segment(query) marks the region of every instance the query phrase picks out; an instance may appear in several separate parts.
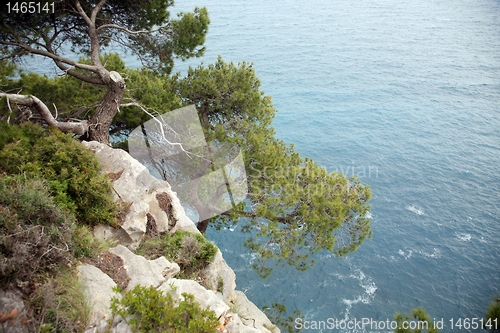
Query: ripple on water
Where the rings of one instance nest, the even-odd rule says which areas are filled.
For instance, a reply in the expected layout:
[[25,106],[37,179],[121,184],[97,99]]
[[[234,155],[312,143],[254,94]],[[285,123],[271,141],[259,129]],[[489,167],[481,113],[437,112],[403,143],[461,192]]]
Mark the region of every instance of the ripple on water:
[[417,215],[424,215],[425,213],[425,212],[421,207],[414,205],[409,205],[405,207],[405,209],[416,214]]

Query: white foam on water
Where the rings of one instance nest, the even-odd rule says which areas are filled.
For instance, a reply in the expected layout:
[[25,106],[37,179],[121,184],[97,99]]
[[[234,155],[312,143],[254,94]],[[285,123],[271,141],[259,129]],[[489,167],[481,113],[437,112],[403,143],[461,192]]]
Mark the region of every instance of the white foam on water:
[[360,269],[356,269],[354,274],[349,275],[349,278],[353,278],[359,281],[359,286],[364,290],[363,294],[355,296],[353,299],[342,299],[342,303],[346,305],[344,320],[348,321],[350,317],[350,311],[353,305],[360,303],[365,304],[369,304],[373,301],[377,289],[376,285],[371,278],[366,276]]
[[406,255],[405,252],[402,250],[400,250],[397,252],[407,260],[411,257],[413,252],[412,250],[408,250],[408,252]]
[[409,205],[404,208],[418,215],[425,215],[425,212],[421,207],[413,205]]
[[463,242],[469,242],[473,239],[472,238],[471,234],[467,233],[457,232],[455,234],[458,239]]
[[423,250],[419,250],[418,253],[426,257],[431,258],[441,258],[442,256],[441,251],[439,249],[435,248],[433,248],[433,252],[431,253],[429,253]]
[[[423,256],[423,257],[437,259],[442,257],[442,255],[441,250],[437,248],[433,248],[432,251],[431,251],[424,249],[410,249],[405,251],[400,249],[397,253],[402,257],[407,260],[415,256],[415,254]],[[397,258],[391,254],[390,258],[393,262]]]
[[244,259],[248,266],[246,267],[249,267],[257,260],[258,256],[258,254],[256,253],[244,253],[242,254],[238,255]]

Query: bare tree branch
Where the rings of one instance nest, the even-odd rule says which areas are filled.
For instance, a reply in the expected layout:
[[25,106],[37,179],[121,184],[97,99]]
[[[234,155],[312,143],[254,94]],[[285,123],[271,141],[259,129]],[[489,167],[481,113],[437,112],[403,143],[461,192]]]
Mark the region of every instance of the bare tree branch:
[[65,66],[64,66],[63,62],[54,60],[58,68],[65,72],[65,73],[85,82],[93,84],[104,85],[105,85],[105,83],[100,77],[92,76],[85,75],[74,70],[69,67]]
[[19,104],[30,107],[35,107],[43,119],[49,126],[57,128],[65,132],[71,132],[78,135],[83,135],[87,131],[88,127],[87,121],[75,122],[60,122],[56,120],[46,105],[39,99],[35,96],[30,96],[15,94],[0,93],[0,97],[5,97],[9,103],[13,101]]
[[144,30],[140,30],[136,31],[128,29],[122,26],[115,24],[105,24],[100,26],[95,30],[99,31],[104,29],[111,28],[117,29],[125,32],[129,34],[148,34],[160,30],[158,29],[150,31]]
[[105,69],[100,60],[99,55],[99,48],[100,44],[97,32],[95,25],[95,20],[97,13],[101,9],[105,2],[105,0],[101,0],[91,13],[90,19],[82,7],[78,0],[76,2],[76,7],[78,12],[82,17],[87,25],[88,26],[87,33],[90,39],[91,45],[91,58],[92,64],[96,67],[96,71],[104,82],[109,83],[109,72]]
[[98,13],[102,8],[107,1],[108,0],[101,0],[92,11],[90,19],[92,23],[93,22],[95,25],[95,21]]
[[91,20],[85,12],[81,5],[79,1],[76,1],[76,7],[77,11],[84,20],[87,25],[89,28],[94,26],[95,18],[94,16],[94,21]]
[[[95,73],[99,73],[97,66],[83,64],[67,58],[59,56],[53,53],[39,49],[32,48],[26,44],[18,42],[17,43],[13,42],[9,42],[5,41],[7,42],[2,42],[6,45],[16,46],[21,48],[33,54],[41,55],[49,58],[53,60],[57,63],[64,63],[80,69],[87,70]],[[72,70],[64,66],[60,69],[68,73]],[[102,80],[100,80],[101,84],[103,84]],[[90,76],[86,78],[91,78]],[[94,81],[90,83],[95,83]]]
[[191,158],[191,155],[193,155],[200,158],[207,159],[202,156],[199,156],[188,151],[184,149],[182,143],[175,142],[171,142],[166,138],[165,133],[163,127],[165,125],[169,126],[168,125],[159,120],[142,105],[139,103],[134,101],[129,103],[121,104],[120,107],[126,107],[133,106],[137,107],[142,111],[152,118],[159,126],[161,134],[163,140],[170,145],[174,146],[178,146],[181,150],[181,151],[185,153]]

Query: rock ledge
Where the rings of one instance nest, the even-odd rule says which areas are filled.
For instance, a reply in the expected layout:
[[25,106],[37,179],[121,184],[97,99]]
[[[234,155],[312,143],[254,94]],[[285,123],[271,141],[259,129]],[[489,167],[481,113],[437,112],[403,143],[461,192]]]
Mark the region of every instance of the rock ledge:
[[[270,322],[266,315],[241,292],[236,290],[236,277],[234,272],[227,264],[218,250],[213,262],[201,273],[205,285],[212,288],[206,288],[196,281],[174,278],[179,272],[179,266],[163,257],[153,260],[149,260],[132,252],[137,248],[148,228],[154,228],[156,232],[174,232],[179,229],[198,233],[196,226],[186,215],[176,194],[167,182],[159,180],[152,176],[145,167],[123,150],[115,149],[97,142],[82,142],[85,146],[96,154],[103,167],[103,172],[109,175],[115,192],[115,201],[128,207],[120,229],[102,226],[94,228],[94,234],[103,239],[117,239],[120,244],[108,250],[109,254],[122,258],[124,271],[128,277],[125,290],[131,290],[137,285],[152,286],[162,291],[171,293],[178,300],[183,292],[194,295],[196,301],[203,307],[208,307],[215,312],[221,324],[218,328],[224,332],[258,333],[256,332],[276,333],[281,331]],[[80,281],[93,308],[90,322],[86,333],[108,332],[117,333],[128,333],[132,330],[121,317],[111,318],[110,302],[112,297],[122,297],[112,289],[117,285],[111,277],[98,268],[90,264],[83,264],[78,267]],[[221,280],[223,284],[223,293],[210,289],[216,287]],[[231,309],[238,309],[235,314]]]

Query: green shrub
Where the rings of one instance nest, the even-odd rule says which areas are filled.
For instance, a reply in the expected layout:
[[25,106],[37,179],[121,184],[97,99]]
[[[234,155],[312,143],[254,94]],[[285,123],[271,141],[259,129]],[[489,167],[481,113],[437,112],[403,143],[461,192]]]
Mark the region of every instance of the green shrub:
[[59,209],[49,193],[47,181],[32,179],[25,180],[20,177],[0,177],[0,281],[16,280],[26,281],[43,272],[55,272],[60,267],[70,264],[74,260],[71,254],[72,246],[71,240],[74,224],[74,217],[66,214]]
[[100,223],[112,225],[117,225],[117,209],[111,195],[112,186],[109,179],[104,175],[100,173],[100,166],[96,157],[75,139],[56,130],[44,129],[38,125],[27,123],[17,126],[0,122],[0,173],[8,175],[22,174],[26,178],[46,179],[49,185],[50,193],[61,208],[74,214],[79,222],[88,225],[94,225]]
[[74,216],[60,209],[50,194],[49,186],[47,180],[33,179],[25,179],[20,175],[14,176],[0,176],[0,281],[25,281],[47,273],[51,274],[58,271],[62,267],[72,264],[76,258],[92,256],[103,249],[103,244],[94,238],[88,226],[77,224]]
[[108,247],[109,249],[109,244],[94,237],[93,233],[89,227],[85,225],[76,225],[73,231],[72,236],[72,253],[75,258],[80,258],[85,257],[90,258],[99,253],[103,253]]
[[181,269],[180,276],[184,278],[190,278],[212,262],[217,251],[217,246],[206,239],[203,235],[184,231],[178,231],[173,234],[167,232],[160,237],[146,240],[140,246],[136,252],[150,259],[154,259],[160,256],[164,256],[169,260],[178,263]]
[[73,270],[68,271],[68,267],[74,267],[77,258],[92,256],[103,249],[103,244],[93,237],[90,227],[98,223],[113,225],[117,222],[117,208],[112,198],[110,179],[100,173],[100,167],[95,156],[72,137],[53,130],[46,130],[35,124],[10,125],[0,122],[0,284],[6,288],[20,289],[28,305],[30,331],[45,332],[79,332],[84,330],[90,311]]
[[153,287],[145,287],[137,285],[134,289],[126,293],[121,300],[113,297],[111,307],[114,316],[119,315],[129,323],[133,331],[138,333],[161,332],[184,333],[207,333],[216,332],[216,328],[219,324],[214,312],[208,309],[202,309],[198,303],[194,301],[194,296],[189,294],[183,293],[182,295],[184,299],[177,305],[170,294],[166,294],[157,290]]
[[500,297],[496,296],[493,297],[494,301],[494,302],[490,303],[490,304],[486,313],[486,318],[484,321],[483,325],[483,329],[493,332],[500,329]]
[[[419,307],[412,309],[410,313],[404,314],[397,312],[394,315],[394,320],[398,323],[397,328],[393,330],[396,333],[420,333],[424,332],[431,333],[439,333],[439,329],[435,326],[435,321],[431,321],[429,316],[426,311],[423,307],[419,306]],[[409,323],[413,321],[413,324]],[[409,328],[414,327],[416,328]]]
[[37,327],[39,332],[59,332],[63,333],[78,332],[83,332],[90,318],[91,310],[91,306],[86,298],[81,285],[77,278],[77,274],[76,270],[72,270],[64,269],[53,278],[47,279],[45,283],[37,289],[34,295],[29,301],[30,306],[34,311],[39,314],[32,324]]
[[[303,328],[299,328],[294,325],[296,317],[304,320],[304,316],[302,314],[300,310],[296,309],[293,312],[293,316],[287,316],[288,314],[286,306],[280,303],[273,303],[271,307],[267,306],[262,307],[263,311],[269,319],[273,324],[273,326],[264,325],[269,331],[274,332],[280,329],[281,332],[296,333],[300,332]],[[239,313],[240,317],[244,317],[246,315]]]

